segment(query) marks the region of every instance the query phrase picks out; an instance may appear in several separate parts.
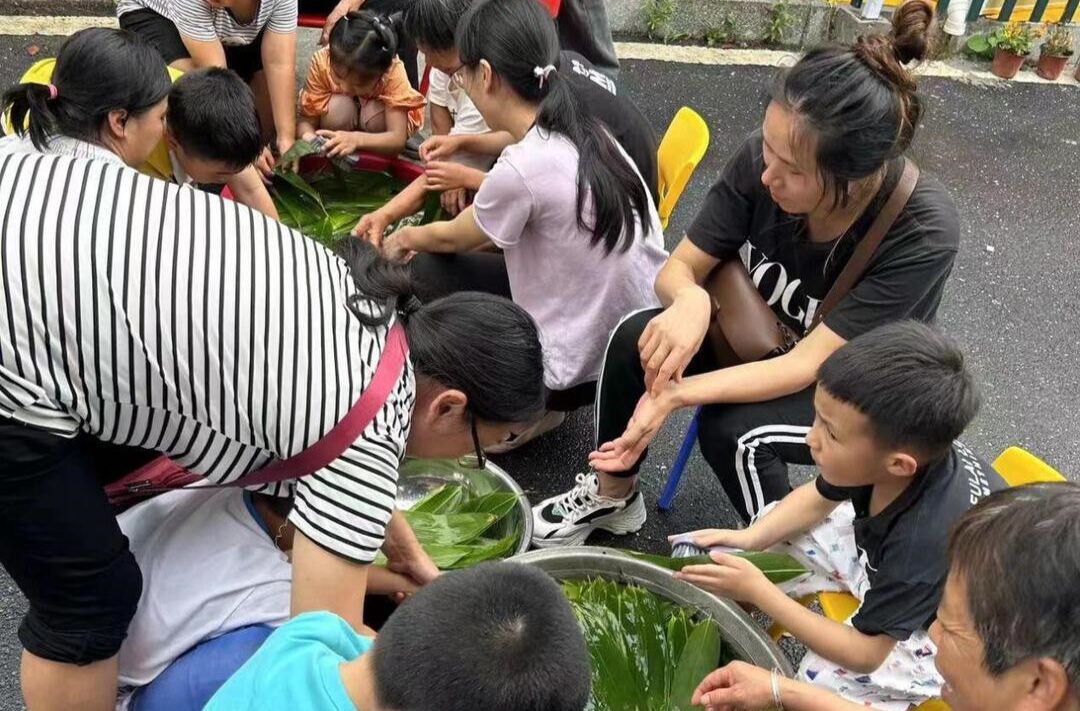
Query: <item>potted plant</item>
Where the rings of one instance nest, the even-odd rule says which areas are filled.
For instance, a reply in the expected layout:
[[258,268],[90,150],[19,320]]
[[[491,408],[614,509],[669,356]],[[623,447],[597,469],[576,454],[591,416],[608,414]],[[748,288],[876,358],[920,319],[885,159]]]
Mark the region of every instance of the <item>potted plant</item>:
[[1034,41],[1039,35],[1038,31],[1025,23],[1012,22],[989,35],[980,35],[972,37],[968,42],[968,49],[974,53],[984,56],[992,54],[991,73],[1001,78],[1008,79],[1015,76],[1031,51]]
[[1050,25],[1046,24],[1046,38],[1041,48],[1040,55],[1037,66],[1037,74],[1042,78],[1053,81],[1059,77],[1073,52],[1072,36],[1068,28],[1061,24]]

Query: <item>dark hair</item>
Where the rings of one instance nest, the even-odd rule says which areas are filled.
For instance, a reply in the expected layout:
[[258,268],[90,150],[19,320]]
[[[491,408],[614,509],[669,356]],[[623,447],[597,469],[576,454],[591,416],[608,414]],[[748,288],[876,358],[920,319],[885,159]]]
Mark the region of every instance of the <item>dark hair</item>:
[[920,322],[907,320],[883,325],[856,337],[828,357],[818,370],[818,385],[833,397],[853,407],[869,419],[874,435],[885,446],[897,448],[912,447],[929,460],[942,456],[975,416],[979,406],[979,395],[962,353],[954,343],[938,331]]
[[984,649],[984,668],[997,677],[1024,660],[1047,657],[1060,662],[1068,675],[1074,696],[1080,693],[1080,612],[1076,606],[1080,596],[1080,486],[1074,483],[1057,482],[1027,485],[995,492],[965,513],[952,528],[948,548],[951,572],[959,573],[967,585],[967,606]]
[[877,173],[891,160],[905,153],[911,143],[922,112],[922,105],[914,79],[903,64],[926,57],[933,20],[933,7],[925,0],[907,0],[893,12],[891,34],[861,37],[851,46],[826,46],[813,49],[791,68],[780,75],[773,91],[772,100],[793,112],[797,118],[800,140],[813,140],[818,173],[835,198],[834,208],[848,204],[852,183]]
[[336,22],[329,36],[330,57],[332,64],[354,74],[365,76],[380,76],[388,70],[398,49],[401,20],[401,12],[388,17],[362,10],[349,13]]
[[459,21],[472,4],[474,0],[412,0],[405,12],[404,21],[404,32],[415,42],[435,51],[454,49],[456,29]]
[[421,589],[395,611],[380,631],[373,650],[376,694],[381,707],[414,711],[581,711],[587,702],[590,688],[590,663],[581,628],[561,588],[544,572],[523,564],[504,562],[483,564],[467,570],[448,573]]
[[207,68],[186,73],[175,82],[168,96],[168,128],[184,150],[201,159],[219,161],[238,171],[252,164],[262,150],[261,131],[253,93],[246,83],[232,70],[221,68]]
[[[345,245],[344,254],[359,292],[350,297],[350,306],[360,319],[370,325],[385,324],[394,312],[402,313],[410,350],[410,359],[417,373],[429,377],[446,387],[461,390],[468,399],[468,408],[480,420],[499,423],[518,423],[532,420],[544,409],[547,395],[543,382],[543,355],[537,326],[528,313],[508,299],[478,292],[459,292],[420,306],[416,297],[417,289],[410,267],[381,259],[370,244],[354,238]],[[372,313],[371,300],[384,304],[381,313]]]
[[[476,67],[482,59],[524,100],[539,105],[536,126],[547,131],[560,133],[575,145],[579,153],[577,173],[577,221],[580,228],[591,232],[593,244],[602,244],[606,252],[629,249],[633,241],[633,222],[639,220],[643,233],[649,233],[649,197],[642,180],[601,122],[583,110],[567,78],[553,70],[544,77],[538,75],[545,67],[559,65],[559,41],[552,18],[538,0],[481,0],[473,5],[458,25],[456,41],[463,66]],[[592,225],[585,222],[586,198],[590,190],[593,202]]]
[[28,132],[34,146],[39,150],[45,149],[51,136],[58,134],[93,143],[99,142],[100,131],[111,111],[123,110],[133,117],[142,114],[165,99],[171,87],[167,66],[159,53],[138,36],[125,30],[102,28],[88,28],[75,33],[62,44],[50,83],[57,88],[56,98],[51,98],[49,85],[26,83],[17,85],[4,92],[0,111],[10,110],[11,125],[20,136]]

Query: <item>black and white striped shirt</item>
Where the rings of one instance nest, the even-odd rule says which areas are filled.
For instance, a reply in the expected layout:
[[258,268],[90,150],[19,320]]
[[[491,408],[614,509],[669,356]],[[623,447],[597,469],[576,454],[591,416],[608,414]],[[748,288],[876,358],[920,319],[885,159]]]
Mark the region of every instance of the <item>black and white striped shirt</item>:
[[117,17],[135,10],[148,9],[172,21],[181,35],[199,41],[209,42],[219,40],[225,45],[243,46],[253,43],[263,29],[282,34],[291,34],[297,30],[298,0],[260,0],[255,18],[247,24],[239,23],[227,8],[212,7],[204,0],[119,0],[117,7]]
[[[81,431],[111,442],[158,450],[211,481],[228,482],[277,458],[292,456],[315,442],[342,418],[372,379],[388,330],[365,328],[345,303],[356,287],[344,263],[315,242],[246,207],[201,191],[142,176],[105,150],[69,139],[54,139],[46,156],[31,150],[28,141],[10,137],[0,142],[0,414],[69,438]],[[414,400],[414,376],[410,365],[376,419],[337,461],[295,483],[294,523],[309,539],[347,559],[370,563],[381,543],[394,506],[399,459],[403,456]]]

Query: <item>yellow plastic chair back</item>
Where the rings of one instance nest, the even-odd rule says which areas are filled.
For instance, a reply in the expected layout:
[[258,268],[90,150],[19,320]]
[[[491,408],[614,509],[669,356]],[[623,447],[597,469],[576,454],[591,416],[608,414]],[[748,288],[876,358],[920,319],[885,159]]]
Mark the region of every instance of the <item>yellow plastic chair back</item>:
[[994,462],[992,466],[1011,487],[1037,483],[1065,481],[1065,477],[1036,456],[1021,448],[1013,446],[1006,449]]
[[682,107],[677,113],[666,131],[658,150],[659,190],[660,201],[658,207],[658,211],[662,226],[666,229],[670,216],[697,166],[706,153],[710,140],[708,127],[700,115],[688,107]]

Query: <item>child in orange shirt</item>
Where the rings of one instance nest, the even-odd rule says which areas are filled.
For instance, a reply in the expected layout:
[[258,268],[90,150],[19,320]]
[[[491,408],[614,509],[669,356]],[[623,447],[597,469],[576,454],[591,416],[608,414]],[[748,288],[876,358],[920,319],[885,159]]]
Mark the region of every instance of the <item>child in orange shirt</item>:
[[326,138],[324,153],[331,157],[344,157],[360,149],[395,156],[404,149],[408,138],[423,126],[425,98],[410,86],[403,63],[395,55],[400,34],[400,14],[387,18],[365,11],[351,12],[336,23],[330,34],[329,46],[316,52],[311,60],[305,85],[300,95],[300,118],[297,125],[297,135],[309,141],[318,136]]

